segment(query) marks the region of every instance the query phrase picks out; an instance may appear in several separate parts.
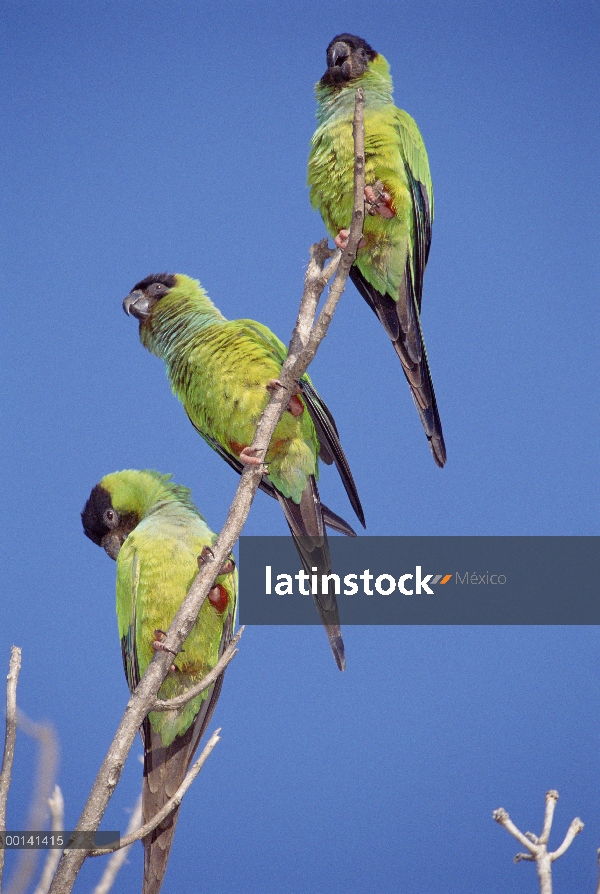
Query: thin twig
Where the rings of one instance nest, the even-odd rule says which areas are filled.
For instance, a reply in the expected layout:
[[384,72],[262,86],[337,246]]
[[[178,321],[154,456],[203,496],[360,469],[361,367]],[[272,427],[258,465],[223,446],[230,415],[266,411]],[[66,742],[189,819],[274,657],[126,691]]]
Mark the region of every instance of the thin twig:
[[[123,717],[93,785],[75,831],[95,831],[118,782],[128,753],[143,720],[156,700],[158,691],[170,668],[173,654],[177,654],[192,628],[210,588],[240,535],[264,471],[263,465],[251,465],[244,469],[224,526],[204,564],[170,626],[163,643],[166,650],[155,653],[138,686],[129,700]],[[322,275],[325,263],[331,256],[329,250],[317,245],[311,248],[311,262],[308,266],[298,322],[280,376],[281,387],[273,389],[268,403],[260,418],[251,447],[255,456],[263,460],[275,429],[287,406],[294,381],[304,373],[316,350],[316,345],[308,352],[304,345],[298,345],[297,330],[303,328],[307,319],[314,320],[314,299],[307,295],[317,279],[324,290],[330,274]],[[87,854],[83,849],[66,849],[63,853],[49,894],[69,894]],[[337,288],[341,295],[352,261],[350,247],[361,240],[353,219],[348,245],[342,255],[345,260],[345,272],[336,272]],[[361,124],[363,99],[358,95],[357,103]],[[361,193],[364,205],[364,185]]]
[[[8,793],[11,781],[17,726],[17,705],[16,698],[18,678],[21,667],[21,648],[12,645],[6,689],[6,722],[5,741],[2,768],[0,772],[0,829],[6,830],[6,813]],[[2,888],[2,878],[5,856],[5,851],[3,847],[0,851],[0,893]]]
[[564,840],[558,849],[553,852],[549,853],[549,858],[552,863],[566,852],[576,835],[584,828],[584,824],[579,817],[576,817],[570,825]]
[[508,813],[503,808],[499,808],[493,812],[493,819],[501,825],[521,843],[525,847],[529,850],[532,855],[536,855],[537,847],[528,837],[517,828],[510,818]]
[[538,840],[538,844],[547,844],[552,824],[555,809],[559,796],[557,790],[550,790],[546,793],[545,814],[542,832]]
[[149,821],[134,832],[129,833],[115,845],[107,848],[97,848],[89,852],[88,856],[93,857],[108,854],[130,846],[156,829],[161,822],[181,804],[182,799],[201,769],[220,738],[219,734],[221,730],[217,729],[210,738],[199,757],[188,771],[183,781],[175,793]]
[[[118,873],[125,862],[131,848],[131,844],[123,847],[114,853],[111,857],[106,866],[99,883],[94,889],[93,894],[106,894],[112,887]],[[142,820],[142,795],[140,794],[129,821],[125,835],[129,835],[140,828]]]
[[[37,753],[34,792],[25,828],[31,830],[42,830],[47,822],[49,800],[55,787],[59,757],[59,747],[57,735],[52,724],[33,721],[18,708],[17,713],[17,727],[37,743]],[[36,849],[24,849],[19,852],[17,864],[9,885],[7,894],[25,894],[33,879],[41,852]]]
[[[39,883],[33,894],[47,894],[51,881],[59,861],[62,849],[57,848],[55,849],[49,849]],[[52,794],[48,801],[52,820],[51,825],[51,829],[53,833],[64,831],[64,800],[60,787],[56,784]]]
[[241,627],[234,638],[213,669],[197,684],[181,695],[165,700],[157,699],[151,708],[151,711],[165,711],[177,709],[182,707],[194,698],[210,687],[221,673],[228,665],[238,651],[236,647],[242,635],[245,628]]

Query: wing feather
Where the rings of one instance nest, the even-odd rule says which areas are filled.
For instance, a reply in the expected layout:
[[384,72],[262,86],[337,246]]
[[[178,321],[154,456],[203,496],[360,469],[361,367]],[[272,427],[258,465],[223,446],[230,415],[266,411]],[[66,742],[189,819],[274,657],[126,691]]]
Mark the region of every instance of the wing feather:
[[[242,474],[244,467],[241,461],[233,454],[228,451],[217,441],[200,430],[194,423],[188,414],[191,423],[208,445],[224,459],[238,474]],[[342,517],[338,515],[322,503],[321,507],[325,524],[333,530],[346,536],[356,536],[356,532]],[[263,476],[259,485],[260,489],[272,498],[278,499],[278,493],[275,487],[267,477]]]
[[299,382],[307,408],[315,427],[320,445],[326,449],[333,459],[351,504],[361,524],[365,527],[364,513],[350,467],[342,447],[335,422],[325,403],[316,391],[307,375]]

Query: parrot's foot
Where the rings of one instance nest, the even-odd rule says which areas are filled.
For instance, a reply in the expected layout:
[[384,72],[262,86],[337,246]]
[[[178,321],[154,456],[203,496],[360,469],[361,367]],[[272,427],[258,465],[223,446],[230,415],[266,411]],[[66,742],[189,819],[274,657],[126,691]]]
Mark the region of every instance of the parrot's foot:
[[[200,571],[204,565],[208,563],[209,559],[214,559],[214,554],[212,550],[209,546],[205,546],[197,559],[198,567]],[[228,559],[222,565],[217,576],[232,573],[235,567],[235,563],[232,559]]]
[[256,448],[251,448],[253,447],[249,446],[243,449],[239,454],[239,458],[241,462],[245,465],[251,465],[255,466],[266,465],[261,459],[256,456],[257,451]]
[[[295,417],[302,415],[304,411],[304,405],[298,396],[301,392],[301,388],[296,381],[286,409]],[[271,379],[266,387],[268,391],[273,391],[278,387],[283,388],[282,383],[277,379]]]
[[367,185],[364,190],[365,200],[368,207],[367,211],[370,216],[378,215],[385,219],[390,219],[395,216],[395,212],[392,206],[392,198],[389,192],[385,191],[382,181],[378,180],[372,185]]
[[198,556],[197,561],[200,570],[204,564],[207,564],[208,559],[209,555],[212,560],[214,556],[212,549],[208,546],[204,546],[200,555]]
[[235,562],[233,559],[229,559],[223,563],[219,572],[219,576],[232,573],[235,568]]
[[[337,248],[344,252],[347,245],[349,234],[349,229],[341,229],[337,235],[334,239],[334,242]],[[366,244],[366,240],[363,236],[359,243],[358,248],[363,248]]]
[[[164,631],[157,629],[153,631],[155,639],[152,644],[152,651],[158,651],[167,652],[173,655],[177,654],[175,653],[164,645],[164,641],[167,635]],[[171,664],[169,671],[171,673],[175,673],[177,669],[175,665]]]
[[[279,379],[271,379],[266,387],[268,391],[271,391],[278,387],[282,388],[284,387]],[[292,395],[296,395],[301,393],[301,388],[298,382],[294,382],[293,390],[292,391]]]

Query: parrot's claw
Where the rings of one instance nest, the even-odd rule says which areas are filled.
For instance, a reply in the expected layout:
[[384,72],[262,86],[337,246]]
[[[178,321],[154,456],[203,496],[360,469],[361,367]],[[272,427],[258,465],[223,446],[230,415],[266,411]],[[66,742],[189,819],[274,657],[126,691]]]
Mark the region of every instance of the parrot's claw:
[[197,563],[200,570],[201,570],[203,565],[207,564],[208,556],[213,560],[214,556],[212,549],[208,546],[204,546],[201,553],[197,559]]
[[382,181],[378,180],[372,185],[367,185],[364,190],[365,200],[368,207],[367,212],[370,216],[378,215],[385,219],[390,219],[395,216],[395,212],[392,206],[392,198],[389,192],[385,191]]
[[[340,230],[336,237],[334,238],[334,242],[336,246],[339,250],[344,251],[347,245],[350,230],[345,228]],[[363,248],[366,244],[366,240],[363,236],[359,243],[358,248]]]
[[349,235],[349,229],[341,229],[337,235],[334,239],[334,242],[337,248],[342,251],[346,248]]
[[[208,564],[209,558],[210,556],[210,560],[214,559],[214,554],[212,550],[209,546],[205,546],[197,559],[198,567],[201,571],[204,565]],[[235,561],[232,559],[227,559],[222,565],[217,576],[225,575],[232,573],[235,568]]]
[[[297,395],[301,393],[301,389],[298,382],[294,382],[293,389],[286,409],[295,417],[300,416],[304,411],[304,405]],[[272,391],[279,387],[280,388],[284,387],[279,379],[271,379],[266,387],[268,391]]]
[[[268,391],[271,391],[278,387],[282,388],[284,387],[279,379],[271,379],[266,387]],[[294,381],[294,383],[292,391],[292,395],[300,394],[302,390],[300,386],[298,381]]]
[[218,576],[229,574],[233,572],[235,568],[235,561],[232,559],[227,559],[223,564],[220,569]]
[[[166,638],[166,633],[159,629],[155,629],[154,634],[155,639],[152,644],[152,651],[158,651],[167,652],[173,655],[177,654],[164,645],[164,641]],[[175,673],[177,669],[174,663],[170,665],[169,672],[171,673]]]
[[240,452],[239,457],[240,461],[245,465],[260,466],[264,464],[260,458],[256,456],[256,449],[250,446],[246,447]]

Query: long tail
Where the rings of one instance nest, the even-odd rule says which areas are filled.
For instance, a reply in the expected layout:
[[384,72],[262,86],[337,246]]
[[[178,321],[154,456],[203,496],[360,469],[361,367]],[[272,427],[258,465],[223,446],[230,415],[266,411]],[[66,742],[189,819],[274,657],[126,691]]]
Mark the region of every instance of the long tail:
[[[240,460],[212,438],[207,435],[194,425],[198,432],[212,449],[226,461],[238,474],[242,474],[244,467]],[[346,521],[323,504],[321,504],[325,525],[347,536],[356,536],[356,532]],[[266,476],[263,476],[259,485],[260,489],[271,497],[280,499],[276,489]],[[342,480],[347,491],[350,496],[350,488],[355,488],[354,482],[350,483],[342,474]],[[356,499],[359,509],[358,516],[364,527],[364,515],[356,492]],[[332,454],[328,461],[321,453],[320,456],[326,461],[337,463],[335,454]],[[307,384],[303,383],[303,393]],[[347,461],[344,455],[343,459],[347,466]],[[350,498],[354,506],[353,497]]]
[[[224,676],[224,671],[216,681],[213,690],[203,702],[200,710],[193,723],[183,735],[176,738],[170,746],[164,747],[158,734],[153,732],[148,718],[144,723],[142,736],[144,743],[144,772],[142,794],[142,820],[144,824],[153,818],[156,814],[176,792],[185,777],[201,738],[211,718],[220,693]],[[180,809],[176,808],[155,830],[143,839],[144,849],[144,873],[142,894],[156,894],[160,891],[166,870]]]
[[[331,563],[322,507],[315,478],[310,476],[299,505],[276,491],[277,497],[282,507],[305,571],[310,576],[313,572],[315,566],[320,581],[322,574],[331,574]],[[323,625],[327,633],[331,649],[338,667],[342,672],[345,668],[345,652],[340,623],[337,601],[334,593],[312,595]]]
[[[145,750],[145,759],[142,798],[142,809],[143,823],[148,822],[175,793],[185,776],[191,759],[190,745],[193,734],[193,726],[183,736],[178,738],[167,749],[159,743],[159,737],[150,730],[150,748]],[[158,894],[165,874],[180,809],[176,809],[151,833],[144,840],[144,869],[143,894]]]
[[443,467],[446,461],[446,451],[443,433],[422,333],[419,313],[414,293],[409,262],[408,260],[398,299],[394,300],[389,295],[380,293],[366,279],[357,267],[353,266],[350,271],[350,276],[357,289],[378,317],[392,341],[395,350],[401,362],[404,373],[411,389],[412,396],[430,445],[435,462],[439,467]]

